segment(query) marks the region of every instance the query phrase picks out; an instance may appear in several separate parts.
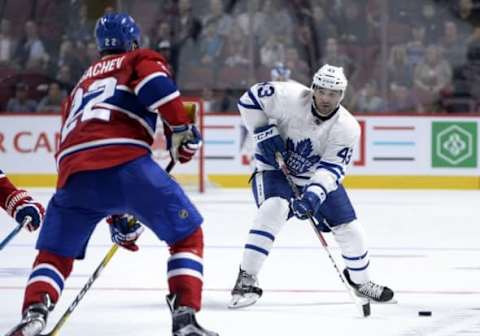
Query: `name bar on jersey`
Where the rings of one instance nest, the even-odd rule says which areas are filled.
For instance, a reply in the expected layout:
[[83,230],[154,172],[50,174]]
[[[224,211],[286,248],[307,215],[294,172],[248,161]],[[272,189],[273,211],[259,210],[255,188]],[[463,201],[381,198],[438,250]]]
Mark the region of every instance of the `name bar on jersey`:
[[82,76],[79,82],[82,82],[88,78],[103,74],[114,70],[120,69],[121,66],[125,58],[125,56],[121,56],[123,57],[111,58],[107,59],[103,61],[101,61],[89,67],[86,71]]

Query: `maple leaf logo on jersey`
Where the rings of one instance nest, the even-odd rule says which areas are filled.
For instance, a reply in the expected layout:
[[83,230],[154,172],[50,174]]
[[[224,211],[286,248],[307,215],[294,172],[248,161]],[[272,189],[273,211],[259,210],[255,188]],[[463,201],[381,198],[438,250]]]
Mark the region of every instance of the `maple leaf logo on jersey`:
[[292,139],[288,138],[286,142],[286,147],[288,155],[287,164],[291,173],[295,175],[299,175],[309,171],[311,167],[315,165],[320,161],[321,157],[318,155],[312,155],[313,147],[310,139],[306,139],[299,141],[296,145]]

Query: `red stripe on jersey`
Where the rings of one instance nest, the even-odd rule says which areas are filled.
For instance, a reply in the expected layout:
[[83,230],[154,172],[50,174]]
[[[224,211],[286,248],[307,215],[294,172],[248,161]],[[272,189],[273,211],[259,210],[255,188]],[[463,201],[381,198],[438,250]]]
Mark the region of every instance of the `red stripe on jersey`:
[[[136,85],[149,75],[156,72],[162,72],[170,74],[164,58],[160,54],[144,48],[122,54],[108,56],[91,65],[85,72],[69,98],[68,102],[64,104],[62,132],[63,139],[56,157],[61,156],[58,165],[59,175],[57,187],[62,187],[70,175],[80,171],[104,169],[125,163],[148,153],[147,149],[131,145],[128,140],[122,145],[117,144],[103,147],[89,146],[97,141],[106,142],[110,139],[130,139],[151,145],[153,141],[151,134],[139,120],[127,115],[106,104],[102,105],[112,95],[111,86],[119,87],[127,87],[133,92]],[[177,98],[165,104],[160,113],[165,115],[165,119],[175,125],[183,123],[189,123],[188,118],[180,99]]]

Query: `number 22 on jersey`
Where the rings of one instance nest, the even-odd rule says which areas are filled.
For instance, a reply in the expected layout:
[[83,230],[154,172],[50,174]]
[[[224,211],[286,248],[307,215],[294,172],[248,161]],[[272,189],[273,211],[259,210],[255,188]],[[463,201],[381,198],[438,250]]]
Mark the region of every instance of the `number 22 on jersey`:
[[61,142],[63,142],[68,135],[78,124],[78,123],[93,119],[99,119],[105,121],[110,121],[111,110],[98,107],[98,104],[105,102],[106,100],[114,95],[117,82],[117,79],[111,77],[97,80],[90,84],[85,92],[83,88],[79,87],[75,90],[72,103],[61,133]]

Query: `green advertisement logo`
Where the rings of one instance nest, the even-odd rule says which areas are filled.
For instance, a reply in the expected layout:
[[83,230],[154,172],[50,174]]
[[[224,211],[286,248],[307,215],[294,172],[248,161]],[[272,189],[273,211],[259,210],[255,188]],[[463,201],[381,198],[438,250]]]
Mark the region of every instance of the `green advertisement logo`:
[[477,167],[477,122],[432,122],[432,167],[446,167],[473,168]]

